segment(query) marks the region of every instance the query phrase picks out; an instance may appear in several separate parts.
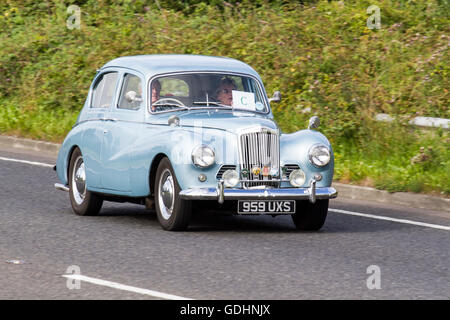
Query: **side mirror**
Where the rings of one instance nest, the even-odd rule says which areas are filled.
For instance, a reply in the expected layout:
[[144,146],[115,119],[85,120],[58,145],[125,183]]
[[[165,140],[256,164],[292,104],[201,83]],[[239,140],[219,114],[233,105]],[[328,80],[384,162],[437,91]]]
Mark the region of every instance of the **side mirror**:
[[134,91],[128,91],[125,96],[125,98],[129,103],[136,102],[142,102],[142,98],[137,97],[137,93]]
[[176,127],[180,125],[180,121],[179,117],[175,116],[177,115],[171,115],[173,116],[169,117],[168,122],[169,126],[174,127]]
[[269,102],[279,103],[281,100],[281,93],[279,91],[275,91],[272,98],[269,98]]
[[309,130],[312,129],[318,128],[320,124],[320,120],[318,116],[314,116],[310,118],[308,128]]

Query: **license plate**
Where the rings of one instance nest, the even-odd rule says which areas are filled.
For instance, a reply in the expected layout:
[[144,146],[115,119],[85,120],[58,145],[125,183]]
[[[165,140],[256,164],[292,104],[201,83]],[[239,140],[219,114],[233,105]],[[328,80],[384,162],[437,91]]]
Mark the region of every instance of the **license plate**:
[[238,214],[295,214],[295,200],[266,200],[248,201],[244,201],[240,200],[238,203]]

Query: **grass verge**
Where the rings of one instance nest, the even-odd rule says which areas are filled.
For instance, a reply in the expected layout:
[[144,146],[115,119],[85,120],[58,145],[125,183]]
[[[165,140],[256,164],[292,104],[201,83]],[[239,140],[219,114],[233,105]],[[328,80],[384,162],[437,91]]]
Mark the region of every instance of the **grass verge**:
[[[162,9],[155,2],[91,0],[78,1],[81,11],[81,29],[67,29],[67,8],[73,1],[55,1],[10,0],[0,4],[0,133],[51,141],[60,142],[71,128],[84,101],[95,70],[111,59],[126,55],[161,53],[189,53],[232,57],[243,61],[254,67],[262,77],[269,95],[276,90],[282,91],[283,101],[273,108],[275,118],[285,133],[305,128],[309,116],[320,115],[322,123],[320,129],[331,140],[336,156],[336,179],[343,182],[367,185],[391,191],[414,191],[448,195],[450,187],[449,142],[448,132],[437,130],[426,131],[411,127],[401,122],[387,125],[372,120],[377,113],[387,113],[405,120],[418,115],[449,118],[449,2],[440,0],[418,1],[395,0],[365,1],[304,1],[305,6],[293,1],[259,1],[257,6],[247,1],[216,5],[193,1],[194,5],[179,11],[163,5],[170,2],[161,1]],[[367,8],[371,5],[379,5],[381,16],[381,29],[367,29]]]

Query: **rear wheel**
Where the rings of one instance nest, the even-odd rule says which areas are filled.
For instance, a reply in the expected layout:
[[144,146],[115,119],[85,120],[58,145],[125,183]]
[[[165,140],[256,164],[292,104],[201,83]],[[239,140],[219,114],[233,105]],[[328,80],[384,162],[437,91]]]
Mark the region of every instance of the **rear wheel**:
[[324,224],[327,216],[328,211],[329,199],[323,200],[318,200],[313,204],[307,200],[303,201],[296,201],[296,213],[292,215],[292,219],[295,225],[298,230],[312,231],[316,231],[320,229]]
[[88,216],[97,216],[101,209],[103,201],[99,196],[87,190],[86,183],[85,164],[80,150],[77,147],[72,154],[69,166],[69,196],[73,210],[77,215]]
[[183,200],[179,197],[179,194],[181,189],[179,186],[170,162],[167,158],[163,158],[159,164],[156,174],[155,189],[155,205],[158,219],[163,229],[170,231],[178,231],[185,230],[188,226],[191,215],[191,201]]

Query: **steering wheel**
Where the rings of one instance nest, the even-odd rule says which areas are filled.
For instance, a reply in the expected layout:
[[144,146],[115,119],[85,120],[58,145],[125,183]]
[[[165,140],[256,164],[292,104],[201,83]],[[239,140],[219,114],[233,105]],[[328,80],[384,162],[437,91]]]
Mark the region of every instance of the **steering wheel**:
[[162,98],[156,101],[152,104],[152,108],[155,106],[167,106],[165,105],[174,106],[185,107],[185,105],[180,101],[176,99],[172,98]]

